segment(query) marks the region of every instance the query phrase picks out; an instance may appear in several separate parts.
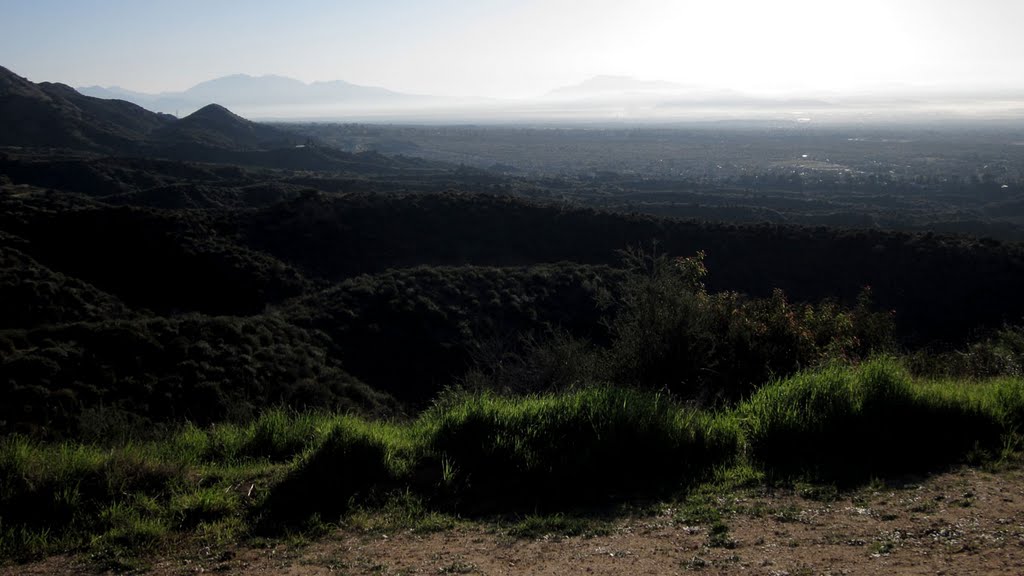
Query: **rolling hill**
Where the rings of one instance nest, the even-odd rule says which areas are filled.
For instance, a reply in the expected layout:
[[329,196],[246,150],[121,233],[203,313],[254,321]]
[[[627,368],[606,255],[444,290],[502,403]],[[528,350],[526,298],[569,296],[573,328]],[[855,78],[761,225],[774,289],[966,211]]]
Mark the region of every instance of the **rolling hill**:
[[0,66],[0,145],[9,146],[50,147],[84,149],[106,152],[133,148],[157,129],[174,122],[173,117],[148,111],[134,104],[119,100],[105,100],[82,95],[66,85],[49,83],[35,84]]

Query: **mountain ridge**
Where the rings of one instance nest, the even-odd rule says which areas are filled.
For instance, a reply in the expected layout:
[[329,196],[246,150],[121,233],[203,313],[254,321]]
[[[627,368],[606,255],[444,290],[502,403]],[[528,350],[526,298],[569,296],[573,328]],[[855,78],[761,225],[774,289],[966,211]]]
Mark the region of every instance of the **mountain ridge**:
[[220,104],[208,104],[182,119],[169,115],[151,111],[123,99],[106,99],[83,95],[68,85],[48,82],[34,83],[5,68],[0,68],[0,145],[26,147],[59,148],[106,153],[157,153],[171,145],[179,154],[183,148],[208,148],[228,150],[260,150],[292,147],[295,136],[277,128],[253,122],[234,113]]
[[289,77],[277,75],[264,75],[232,74],[200,82],[185,90],[146,93],[128,90],[118,87],[87,86],[78,88],[82,93],[96,97],[124,99],[153,110],[168,113],[188,112],[197,109],[210,102],[217,102],[234,109],[260,108],[270,106],[311,106],[338,105],[358,107],[398,105],[430,101],[433,97],[394,91],[386,88],[356,84],[342,80],[320,81],[308,83]]
[[174,120],[169,116],[152,112],[126,101],[100,99],[82,95],[69,86],[57,83],[34,83],[5,68],[0,67],[0,138],[0,145],[90,149],[102,151],[130,148],[160,126]]

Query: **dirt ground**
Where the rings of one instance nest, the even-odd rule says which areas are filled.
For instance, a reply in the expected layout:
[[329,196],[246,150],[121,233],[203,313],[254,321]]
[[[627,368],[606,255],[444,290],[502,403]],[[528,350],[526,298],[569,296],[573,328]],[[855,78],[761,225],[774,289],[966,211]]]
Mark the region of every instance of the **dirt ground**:
[[[246,575],[364,574],[387,575],[410,574],[748,574],[777,576],[823,574],[1024,574],[1024,470],[1017,469],[995,473],[965,469],[917,481],[904,481],[899,485],[878,485],[825,499],[795,490],[717,498],[722,514],[717,530],[707,523],[690,525],[677,510],[666,509],[656,515],[617,519],[605,535],[516,539],[492,525],[470,524],[443,532],[420,534],[410,532],[374,533],[341,530],[302,546],[236,547],[219,550],[183,550],[150,561],[149,574],[180,575],[210,572]],[[77,574],[90,569],[77,558],[56,557],[34,564],[6,568],[4,574]]]

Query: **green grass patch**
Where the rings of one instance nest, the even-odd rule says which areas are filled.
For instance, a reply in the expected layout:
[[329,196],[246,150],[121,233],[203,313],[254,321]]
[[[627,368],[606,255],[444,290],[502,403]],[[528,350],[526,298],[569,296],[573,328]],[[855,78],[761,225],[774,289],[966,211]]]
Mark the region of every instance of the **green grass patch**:
[[370,421],[350,416],[271,411],[249,423],[202,428],[187,425],[163,440],[103,447],[80,443],[45,443],[16,436],[0,439],[0,559],[25,559],[58,550],[86,550],[116,566],[129,566],[132,550],[144,551],[183,533],[211,546],[261,534],[318,534],[339,525],[370,531],[450,529],[466,516],[520,518],[508,532],[516,536],[585,534],[601,530],[599,523],[578,510],[613,510],[621,502],[657,502],[683,495],[675,520],[715,528],[727,515],[744,512],[790,519],[790,511],[742,510],[735,501],[736,492],[784,483],[806,498],[832,501],[844,485],[901,472],[923,472],[963,462],[996,462],[1019,453],[1024,420],[1024,380],[1007,377],[982,381],[912,380],[893,358],[881,358],[855,366],[833,365],[772,382],[734,408],[715,411],[693,409],[664,394],[628,388],[592,387],[557,393],[513,397],[487,393],[452,392],[415,420],[403,422]]
[[518,538],[533,539],[548,537],[572,537],[576,536],[593,537],[611,534],[613,528],[607,520],[582,516],[570,516],[559,513],[548,515],[529,515],[511,525],[507,531],[508,535]]
[[557,395],[509,398],[488,394],[470,395],[426,413],[423,418],[428,437],[426,451],[449,464],[460,496],[477,509],[513,508],[521,506],[551,508],[661,492],[680,487],[734,454],[737,439],[732,430],[708,413],[684,409],[663,395],[622,388],[590,388]]
[[1000,395],[1020,394],[1021,381],[1008,381],[969,391],[952,388],[947,385],[915,385],[896,360],[881,357],[855,368],[832,366],[814,372],[806,372],[764,387],[737,409],[747,456],[770,472],[786,474],[807,474],[814,478],[848,482],[859,482],[874,475],[926,470],[958,462],[973,451],[998,450],[1013,419],[999,400]]
[[368,501],[399,487],[411,470],[418,448],[415,428],[384,423],[370,423],[354,417],[346,417],[337,421],[317,448],[306,452],[284,479],[274,487],[265,504],[264,526],[303,520],[314,513],[329,521],[337,518],[360,501]]
[[353,510],[346,518],[345,526],[367,532],[384,532],[411,531],[415,533],[428,533],[448,530],[458,525],[458,519],[452,515],[443,513],[428,507],[421,498],[407,489],[392,494],[385,498],[384,503],[378,506],[360,506]]

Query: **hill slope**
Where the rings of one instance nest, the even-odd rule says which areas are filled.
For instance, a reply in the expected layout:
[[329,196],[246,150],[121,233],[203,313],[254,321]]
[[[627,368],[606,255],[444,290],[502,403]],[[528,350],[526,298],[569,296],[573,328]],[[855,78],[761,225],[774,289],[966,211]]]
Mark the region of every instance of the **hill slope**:
[[0,66],[0,145],[17,146],[73,148],[101,151],[113,151],[133,147],[155,130],[174,121],[173,117],[148,111],[134,104],[119,100],[106,100],[84,96],[66,85],[47,83],[35,84]]
[[261,149],[276,148],[290,145],[296,136],[272,127],[252,122],[233,113],[226,108],[217,104],[210,104],[186,117],[161,127],[149,136],[149,140],[163,144],[194,144],[222,148]]

